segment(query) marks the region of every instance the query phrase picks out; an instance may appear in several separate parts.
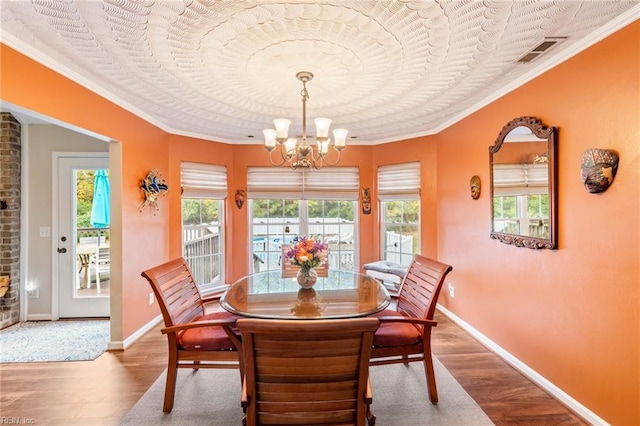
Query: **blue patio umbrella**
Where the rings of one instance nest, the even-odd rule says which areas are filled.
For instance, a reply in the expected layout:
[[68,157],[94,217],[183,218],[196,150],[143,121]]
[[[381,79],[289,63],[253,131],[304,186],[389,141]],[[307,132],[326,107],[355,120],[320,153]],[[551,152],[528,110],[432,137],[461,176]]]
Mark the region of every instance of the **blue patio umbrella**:
[[[90,222],[92,226],[99,229],[109,227],[110,223],[110,187],[106,169],[99,169],[95,171],[94,186],[94,190],[91,213]],[[100,231],[98,231],[98,246],[100,243]]]

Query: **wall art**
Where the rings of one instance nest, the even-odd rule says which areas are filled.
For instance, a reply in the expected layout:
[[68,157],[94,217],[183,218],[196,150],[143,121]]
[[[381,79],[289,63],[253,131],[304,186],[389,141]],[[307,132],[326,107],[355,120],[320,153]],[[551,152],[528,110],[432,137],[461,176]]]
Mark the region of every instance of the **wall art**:
[[481,182],[479,176],[475,175],[470,179],[470,191],[472,199],[476,200],[479,198],[481,191]]
[[361,191],[362,191],[362,213],[366,215],[370,214],[371,212],[371,199],[370,190],[369,188],[365,188],[363,187]]
[[241,209],[245,201],[246,195],[244,190],[240,189],[238,189],[235,194],[235,203],[238,209]]
[[146,205],[152,207],[154,215],[159,210],[158,201],[159,196],[164,196],[168,190],[168,186],[165,180],[157,170],[151,170],[148,174],[141,182],[140,187],[143,190],[145,198],[144,202],[138,207],[141,212]]
[[592,148],[584,151],[582,155],[581,166],[581,180],[586,190],[590,193],[598,193],[606,191],[612,183],[617,172],[619,162],[619,158],[617,154],[607,149]]

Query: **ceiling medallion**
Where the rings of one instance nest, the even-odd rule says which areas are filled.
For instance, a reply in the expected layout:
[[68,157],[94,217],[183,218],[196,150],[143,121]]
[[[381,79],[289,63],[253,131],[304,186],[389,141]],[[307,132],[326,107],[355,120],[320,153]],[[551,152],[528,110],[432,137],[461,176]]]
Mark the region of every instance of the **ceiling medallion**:
[[[317,148],[313,148],[307,141],[306,124],[306,102],[310,98],[305,84],[313,79],[313,73],[305,71],[296,73],[296,78],[302,82],[303,88],[301,92],[302,102],[302,138],[300,142],[295,138],[288,138],[290,120],[281,118],[274,120],[275,129],[264,129],[263,133],[265,138],[264,147],[269,153],[269,159],[272,165],[277,166],[289,165],[294,170],[299,167],[317,169],[327,166],[334,166],[339,162],[341,152],[345,148],[348,129],[337,129],[333,130],[334,141],[333,146],[337,153],[337,159],[331,163],[327,159],[328,150],[331,140],[329,136],[329,129],[332,120],[328,118],[315,118]],[[274,162],[272,158],[272,152],[276,149],[276,145],[280,145],[281,162]]]

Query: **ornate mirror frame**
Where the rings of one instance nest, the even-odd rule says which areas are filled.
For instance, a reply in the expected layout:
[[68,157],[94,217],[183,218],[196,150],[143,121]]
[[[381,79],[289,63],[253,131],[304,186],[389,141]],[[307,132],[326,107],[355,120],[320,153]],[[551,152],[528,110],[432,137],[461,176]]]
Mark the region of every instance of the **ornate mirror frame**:
[[[490,194],[491,216],[491,228],[490,238],[499,240],[504,243],[534,249],[557,249],[557,168],[556,159],[557,153],[556,148],[557,128],[543,125],[541,121],[535,117],[523,116],[514,119],[505,125],[499,134],[493,146],[489,146],[490,158]],[[496,186],[494,180],[494,158],[503,146],[507,137],[512,130],[519,127],[527,127],[538,138],[546,140],[546,151],[536,156],[532,163],[546,163],[548,167],[548,179],[547,183],[548,195],[548,228],[547,237],[540,237],[495,231],[494,193]]]

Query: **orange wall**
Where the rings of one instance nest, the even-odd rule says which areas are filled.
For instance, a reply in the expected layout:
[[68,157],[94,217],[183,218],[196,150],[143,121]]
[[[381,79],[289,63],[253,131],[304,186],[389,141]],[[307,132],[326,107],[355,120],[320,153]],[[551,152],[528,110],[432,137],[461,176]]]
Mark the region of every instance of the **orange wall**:
[[[437,146],[437,257],[455,268],[447,279],[455,285],[455,299],[443,292],[440,297],[441,304],[612,425],[640,425],[640,216],[639,212],[640,128],[640,22],[637,22],[433,137],[419,140],[425,147],[417,149],[415,140],[401,143],[394,149],[384,146],[374,148],[374,159],[386,159],[395,152],[414,152],[422,159],[423,150]],[[558,127],[559,249],[539,251],[507,245],[490,239],[489,148],[505,124],[517,116],[538,116],[545,124]],[[604,194],[588,194],[580,181],[581,152],[594,147],[612,149],[620,154],[620,165],[614,183]],[[469,180],[475,173],[482,178],[482,196],[476,201],[470,197]]]
[[[372,194],[372,214],[376,214],[376,224],[380,214],[378,203],[373,203],[377,198],[377,182],[374,177],[378,167],[383,165],[398,164],[419,161],[421,173],[421,206],[420,219],[421,231],[420,242],[422,255],[437,258],[437,240],[438,236],[437,215],[437,166],[438,162],[437,153],[437,144],[434,136],[400,142],[383,144],[373,147],[373,164],[374,182]],[[377,249],[375,254],[377,259],[367,260],[371,261],[379,259],[381,253],[379,245],[380,237],[380,228],[374,223],[374,232]]]
[[138,212],[138,207],[142,201],[142,193],[138,184],[150,170],[155,169],[165,172],[168,168],[167,145],[167,134],[161,130],[79,85],[29,59],[3,44],[0,44],[1,69],[0,82],[2,100],[96,133],[106,136],[122,143],[123,173],[122,186],[122,259],[112,261],[121,263],[123,268],[122,281],[122,310],[112,310],[112,315],[122,315],[122,337],[126,339],[158,313],[157,305],[150,306],[147,301],[149,286],[140,276],[141,271],[167,259],[169,243],[168,210],[163,208],[154,216],[149,208],[142,212]]
[[[421,164],[422,194],[421,248],[423,253],[454,265],[450,279],[456,287],[455,300],[443,292],[439,302],[611,424],[640,424],[639,287],[640,281],[638,163],[640,159],[638,48],[640,23],[634,24],[435,136],[370,147],[350,146],[340,164],[360,166],[361,186],[369,186],[375,199],[375,171],[379,165],[419,160]],[[263,149],[257,146],[228,145],[169,135],[89,91],[30,60],[1,44],[1,83],[3,100],[109,137],[123,144],[122,184],[123,310],[124,337],[130,336],[158,313],[157,305],[147,306],[148,285],[140,276],[140,271],[180,254],[179,162],[183,160],[226,164],[230,175],[227,237],[226,279],[230,282],[247,272],[247,205],[238,211],[232,201],[236,189],[245,188],[247,165],[267,165]],[[505,123],[520,115],[534,115],[559,129],[559,249],[538,251],[513,247],[489,239],[488,149]],[[620,155],[620,166],[614,184],[602,195],[587,194],[579,179],[581,152],[590,147],[614,148]],[[169,181],[169,192],[156,216],[148,209],[138,213],[141,196],[139,181],[151,169],[158,168]],[[379,258],[378,206],[373,202],[371,215],[360,215],[361,264]],[[482,178],[482,195],[477,201],[470,198],[469,179],[476,174]]]

